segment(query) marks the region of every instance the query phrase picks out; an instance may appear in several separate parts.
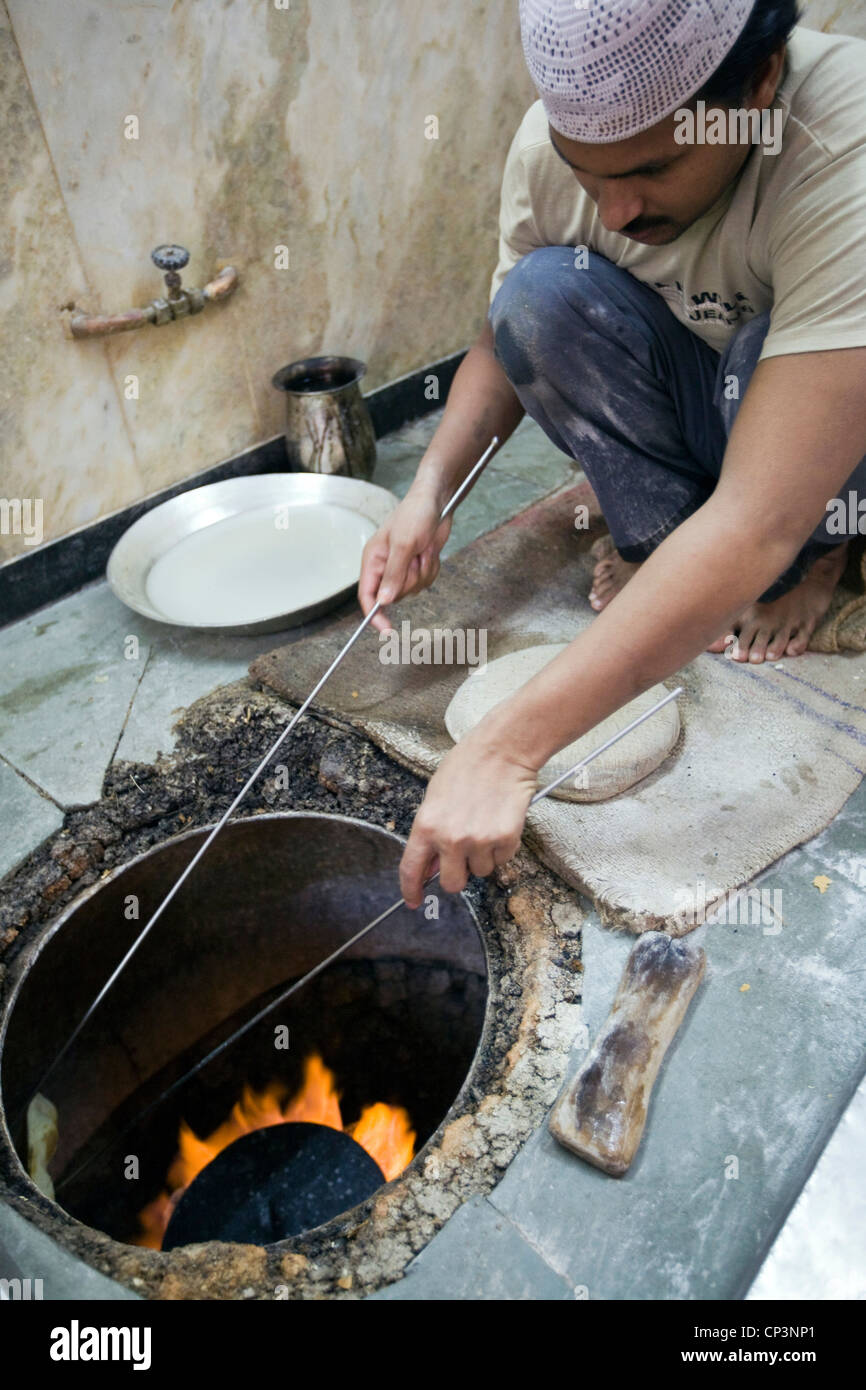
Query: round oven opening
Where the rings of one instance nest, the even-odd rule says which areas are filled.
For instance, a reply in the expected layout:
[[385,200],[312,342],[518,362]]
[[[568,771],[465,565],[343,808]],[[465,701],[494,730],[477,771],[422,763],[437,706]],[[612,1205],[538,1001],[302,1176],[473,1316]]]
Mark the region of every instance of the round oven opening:
[[[481,935],[467,900],[432,890],[416,913],[402,907],[169,1096],[163,1094],[201,1058],[391,904],[399,894],[397,870],[403,846],[397,836],[365,823],[337,816],[291,813],[259,815],[227,825],[118,979],[44,1089],[58,1112],[58,1146],[49,1167],[59,1207],[118,1241],[160,1248],[168,1221],[196,1176],[233,1142],[260,1127],[319,1124],[352,1136],[320,1153],[363,1147],[377,1163],[384,1183],[398,1177],[439,1127],[459,1096],[481,1040],[487,999],[487,964]],[[119,869],[72,904],[30,953],[10,1000],[0,1041],[0,1095],[18,1159],[27,1168],[26,1106],[33,1088],[208,832],[209,827],[174,838]],[[231,1201],[232,1182],[212,1185],[209,1201]]]

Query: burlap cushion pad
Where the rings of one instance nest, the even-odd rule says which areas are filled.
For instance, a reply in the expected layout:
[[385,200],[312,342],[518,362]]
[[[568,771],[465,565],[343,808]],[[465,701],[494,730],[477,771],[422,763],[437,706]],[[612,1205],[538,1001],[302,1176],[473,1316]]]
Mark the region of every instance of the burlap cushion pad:
[[859,653],[866,651],[866,537],[859,537],[850,543],[846,570],[835,592],[826,616],[809,641],[809,650],[832,653],[848,651]]
[[[815,651],[774,666],[752,667],[703,653],[676,677],[687,689],[679,703],[683,729],[677,746],[657,771],[623,795],[591,806],[541,801],[528,815],[526,839],[547,864],[594,900],[606,921],[637,931],[663,926],[674,933],[691,929],[690,909],[735,891],[787,851],[818,833],[829,823],[861,780],[866,760],[866,659],[849,651],[837,656]],[[445,564],[433,589],[397,607],[391,616],[396,628],[407,618],[413,628],[487,628],[487,659],[530,644],[567,641],[594,618],[587,600],[592,570],[589,547],[599,529],[575,530],[576,507],[593,499],[585,483],[560,490],[463,549]],[[317,708],[360,729],[404,766],[428,775],[453,743],[444,728],[444,710],[466,674],[466,667],[382,664],[377,634],[366,632],[321,692]],[[315,635],[302,637],[255,660],[250,675],[296,704],[306,697],[359,620],[356,612]],[[842,607],[832,621],[833,641],[851,640],[853,609]]]

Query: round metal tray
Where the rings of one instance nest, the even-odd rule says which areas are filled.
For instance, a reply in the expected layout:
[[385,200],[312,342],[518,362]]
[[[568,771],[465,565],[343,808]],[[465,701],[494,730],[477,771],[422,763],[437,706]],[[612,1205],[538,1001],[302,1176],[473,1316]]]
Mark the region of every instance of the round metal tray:
[[[290,541],[293,524],[303,523],[302,509],[324,505],[345,510],[379,527],[398,503],[395,495],[371,483],[341,476],[300,473],[270,473],[236,478],[189,490],[147,512],[124,533],[109,557],[106,576],[115,595],[130,608],[152,620],[174,626],[227,634],[251,634],[278,631],[299,625],[325,613],[349,598],[356,588],[357,574],[351,584],[335,579],[333,588],[327,588],[329,558],[333,569],[333,559],[325,550],[320,554],[324,592],[321,598],[279,613],[263,612],[261,618],[240,623],[208,623],[185,621],[168,615],[155,606],[148,593],[148,579],[155,564],[182,542],[207,527],[268,508],[288,508],[289,523],[287,536]],[[250,553],[249,562],[255,566],[256,556]]]

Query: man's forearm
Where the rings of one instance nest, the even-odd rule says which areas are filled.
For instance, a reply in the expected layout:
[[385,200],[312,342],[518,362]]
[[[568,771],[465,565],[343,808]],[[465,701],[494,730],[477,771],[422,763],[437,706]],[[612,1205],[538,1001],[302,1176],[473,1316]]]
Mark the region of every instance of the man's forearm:
[[503,369],[494,356],[492,328],[487,319],[484,328],[459,367],[451,387],[442,419],[419,466],[414,486],[432,490],[442,505],[468,473],[495,434],[502,445],[523,417],[524,411]]
[[866,450],[866,348],[778,357],[758,364],[729,439],[721,479],[712,497],[665,540],[593,622],[548,668],[478,726],[479,736],[510,747],[518,760],[535,767],[641,692],[675,672],[727,632],[746,606],[753,603],[788,567]]
[[478,726],[478,734],[496,745],[507,744],[516,760],[539,769],[551,756],[648,688],[673,674],[724,633],[742,608],[773,581],[795,556],[790,546],[755,528],[734,527],[710,501],[666,539],[613,600],[557,659]]

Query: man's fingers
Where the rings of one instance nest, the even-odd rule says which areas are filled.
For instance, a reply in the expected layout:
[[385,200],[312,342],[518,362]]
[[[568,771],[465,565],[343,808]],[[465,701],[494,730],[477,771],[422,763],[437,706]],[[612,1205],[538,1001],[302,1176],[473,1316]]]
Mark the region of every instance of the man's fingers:
[[[358,589],[358,599],[362,612],[366,615],[375,604],[376,598],[385,564],[386,552],[372,551],[368,560],[366,549]],[[371,621],[371,627],[381,632],[389,631],[392,626],[385,612],[378,612]]]
[[412,547],[409,543],[393,541],[391,545],[378,593],[379,600],[384,604],[395,601],[404,592],[407,572],[412,559]]
[[384,610],[380,610],[371,620],[370,627],[382,633],[394,630],[393,626]]
[[423,899],[423,884],[438,868],[440,885],[445,892],[454,893],[462,891],[466,886],[470,871],[486,877],[494,868],[493,846],[471,851],[478,868],[472,867],[465,848],[459,845],[437,846],[429,834],[413,827],[400,867],[401,894],[410,908],[418,907]]
[[450,893],[460,892],[465,888],[470,873],[479,877],[486,877],[493,873],[496,866],[508,862],[513,856],[515,848],[511,846],[479,845],[469,850],[462,846],[442,847],[436,852],[434,843],[425,835],[413,831],[404,853],[400,868],[401,894],[412,909],[419,906],[422,900],[424,883],[438,870],[440,884],[443,890]]
[[373,607],[386,565],[387,557],[387,541],[383,541],[374,536],[366,545],[363,554],[358,589],[358,597],[361,608],[365,614]]
[[403,592],[407,596],[415,592],[419,588],[420,561],[418,556],[414,556],[411,561],[406,572]]
[[437,866],[435,853],[432,844],[422,832],[413,827],[400,864],[400,884],[402,896],[410,908],[417,908],[422,900],[424,883]]
[[430,587],[438,575],[440,568],[438,553],[434,546],[428,546],[420,558],[420,566],[419,583],[421,587],[426,588]]
[[469,869],[465,851],[462,847],[440,847],[440,870],[439,881],[444,891],[451,893],[461,892],[465,887],[468,879]]
[[496,865],[493,846],[482,846],[469,853],[468,864],[471,873],[478,877],[486,877],[492,873]]

